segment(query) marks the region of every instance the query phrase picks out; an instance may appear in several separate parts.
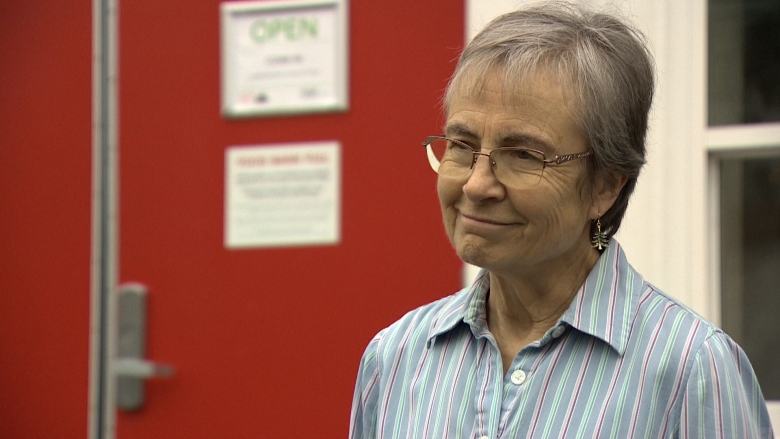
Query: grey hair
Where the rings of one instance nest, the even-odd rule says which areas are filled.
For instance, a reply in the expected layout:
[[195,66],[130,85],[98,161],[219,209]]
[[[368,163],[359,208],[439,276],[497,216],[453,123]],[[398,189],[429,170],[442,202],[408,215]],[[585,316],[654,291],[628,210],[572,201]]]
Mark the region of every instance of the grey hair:
[[654,91],[654,63],[642,33],[610,14],[591,11],[577,5],[559,2],[538,4],[500,16],[492,21],[470,42],[462,53],[446,91],[444,104],[447,111],[454,92],[471,83],[477,88],[484,86],[489,72],[504,71],[504,85],[518,86],[540,72],[551,74],[573,99],[574,117],[594,154],[587,159],[587,177],[592,184],[599,177],[609,181],[625,174],[627,181],[612,207],[601,215],[602,232],[610,236],[618,231],[645,159],[648,118]]

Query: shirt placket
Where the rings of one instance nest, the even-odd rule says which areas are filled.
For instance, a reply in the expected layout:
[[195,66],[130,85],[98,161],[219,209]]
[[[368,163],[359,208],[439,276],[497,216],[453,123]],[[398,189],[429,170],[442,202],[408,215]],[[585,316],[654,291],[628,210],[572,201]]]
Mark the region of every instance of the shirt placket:
[[480,338],[480,343],[483,343],[483,353],[480,357],[478,373],[480,389],[476,403],[476,421],[472,438],[477,439],[499,439],[498,427],[502,417],[503,389],[504,384],[503,371],[503,366],[500,353],[497,346],[491,336]]
[[523,393],[527,392],[528,384],[533,372],[532,367],[539,354],[539,349],[529,349],[527,348],[519,353],[504,376],[502,382],[502,395],[500,419],[497,430],[497,438],[503,438],[507,426],[514,417],[512,413],[516,412],[519,401],[523,398]]

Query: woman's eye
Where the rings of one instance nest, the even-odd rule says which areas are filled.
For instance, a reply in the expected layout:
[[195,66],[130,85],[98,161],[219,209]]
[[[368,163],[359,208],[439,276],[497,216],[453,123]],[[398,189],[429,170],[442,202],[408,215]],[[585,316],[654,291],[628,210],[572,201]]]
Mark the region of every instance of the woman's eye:
[[518,149],[520,150],[514,150],[512,154],[512,157],[516,159],[534,159],[537,157],[530,152],[526,150]]
[[450,141],[448,147],[450,149],[465,151],[472,151],[472,148],[465,144],[458,142]]

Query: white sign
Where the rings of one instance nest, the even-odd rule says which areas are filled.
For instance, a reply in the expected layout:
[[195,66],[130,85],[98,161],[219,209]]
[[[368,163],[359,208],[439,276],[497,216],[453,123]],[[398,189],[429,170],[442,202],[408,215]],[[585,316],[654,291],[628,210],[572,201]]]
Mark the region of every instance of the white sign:
[[347,110],[347,27],[346,0],[288,1],[236,2],[221,3],[222,27],[222,111],[225,116],[274,115],[279,114]]
[[225,247],[232,248],[336,244],[340,241],[340,189],[341,179],[339,142],[326,142],[242,147],[231,147],[226,150],[225,193]]

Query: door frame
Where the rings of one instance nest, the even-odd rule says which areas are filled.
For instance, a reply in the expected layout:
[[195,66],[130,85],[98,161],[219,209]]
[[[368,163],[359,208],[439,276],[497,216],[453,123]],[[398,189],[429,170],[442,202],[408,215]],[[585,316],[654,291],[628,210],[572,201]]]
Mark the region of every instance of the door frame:
[[115,385],[110,368],[116,344],[115,318],[114,288],[118,278],[118,136],[118,6],[118,0],[93,0],[93,89],[92,184],[92,256],[91,261],[90,364],[88,432],[90,438],[115,438]]

